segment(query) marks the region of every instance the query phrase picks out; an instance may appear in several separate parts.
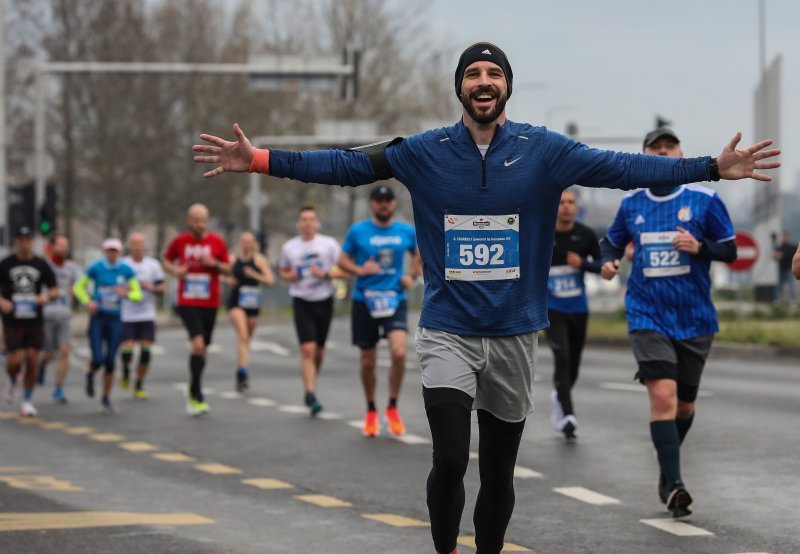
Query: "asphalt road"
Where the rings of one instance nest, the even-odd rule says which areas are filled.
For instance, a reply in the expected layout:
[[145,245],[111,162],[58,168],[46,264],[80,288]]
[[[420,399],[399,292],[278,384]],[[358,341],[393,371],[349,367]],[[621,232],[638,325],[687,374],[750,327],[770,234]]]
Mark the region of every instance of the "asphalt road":
[[[358,429],[364,408],[357,367],[357,351],[349,345],[349,323],[345,317],[335,322],[319,389],[325,418],[311,419],[303,407],[293,328],[278,324],[262,325],[255,340],[250,392],[244,397],[233,393],[234,340],[227,323],[221,318],[205,377],[211,414],[190,419],[183,410],[188,350],[182,329],[162,329],[148,386],[152,399],[137,402],[118,388],[113,392],[117,415],[102,416],[97,402],[82,396],[82,359],[87,353],[84,340],[76,337],[76,360],[67,392],[72,401],[64,407],[50,401],[51,382],[35,396],[40,419],[19,421],[12,406],[0,406],[0,552],[48,553],[221,552],[432,553],[423,488],[430,465],[429,435],[421,399],[419,370],[410,340],[408,370],[400,406],[409,431],[402,441],[386,435],[365,439]],[[707,367],[694,426],[682,450],[684,478],[695,500],[693,518],[675,525],[656,498],[657,465],[649,436],[647,400],[642,388],[631,380],[635,367],[629,350],[588,348],[575,398],[579,421],[578,442],[569,445],[549,427],[550,352],[542,344],[536,388],[537,412],[529,419],[518,459],[515,511],[507,534],[508,550],[544,553],[800,553],[800,434],[797,429],[800,400],[800,368],[795,361],[758,361],[712,358]],[[466,478],[467,504],[462,521],[462,552],[470,552],[471,516],[478,487],[477,464],[473,459]],[[385,404],[388,357],[383,344],[379,356],[379,404]]]

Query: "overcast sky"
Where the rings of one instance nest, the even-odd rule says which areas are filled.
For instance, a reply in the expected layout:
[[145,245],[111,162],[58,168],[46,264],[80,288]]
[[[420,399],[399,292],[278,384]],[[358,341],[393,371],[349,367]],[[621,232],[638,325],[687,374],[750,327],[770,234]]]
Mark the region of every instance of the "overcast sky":
[[[656,114],[671,120],[687,156],[716,155],[737,130],[741,130],[748,145],[760,137],[753,137],[753,92],[759,79],[758,0],[674,1],[659,3],[630,0],[577,1],[565,2],[533,0],[432,0],[428,11],[431,41],[451,50],[453,70],[461,50],[473,42],[485,40],[498,44],[507,54],[514,72],[514,92],[506,110],[511,120],[543,124],[562,133],[568,120],[577,122],[581,134],[588,136],[642,136],[653,127]],[[800,178],[800,4],[797,0],[766,0],[766,50],[768,63],[778,54],[782,55],[782,126],[778,144],[783,150],[782,188],[792,188]],[[744,195],[751,186],[733,183],[718,187],[724,198],[735,198],[721,189],[731,186]],[[604,145],[612,149],[638,150],[641,144]]]

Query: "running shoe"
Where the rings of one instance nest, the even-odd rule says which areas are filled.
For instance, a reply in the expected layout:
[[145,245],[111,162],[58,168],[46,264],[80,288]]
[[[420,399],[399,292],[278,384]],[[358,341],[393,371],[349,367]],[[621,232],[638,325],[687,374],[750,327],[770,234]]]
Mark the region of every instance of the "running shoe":
[[563,409],[560,402],[558,398],[558,394],[556,390],[552,390],[550,395],[551,399],[551,422],[553,426],[556,430],[560,431],[562,426],[562,421],[564,417]]
[[385,410],[385,415],[389,432],[393,435],[398,436],[403,435],[406,430],[404,423],[396,407],[390,406]]
[[129,390],[130,386],[130,378],[127,376],[123,374],[120,378],[120,387],[124,390]]
[[236,376],[236,382],[235,389],[237,392],[242,393],[249,390],[248,374],[244,372],[237,371]]
[[366,414],[365,419],[364,425],[362,431],[363,435],[367,437],[374,437],[380,434],[378,413],[377,410],[368,410]]
[[93,398],[95,394],[94,387],[94,372],[87,372],[86,377],[85,390],[87,397]]
[[662,472],[659,476],[658,487],[658,494],[660,499],[663,504],[666,504],[670,493],[666,478]]
[[64,393],[62,388],[60,387],[56,387],[53,393],[53,399],[58,403],[63,404],[67,404],[68,400]]
[[308,392],[305,394],[304,401],[305,405],[309,408],[311,417],[314,417],[320,413],[323,409],[322,405],[319,401],[314,393]]
[[107,415],[112,415],[116,412],[115,411],[108,398],[105,397],[101,399],[101,408],[103,413]]
[[149,398],[149,393],[143,389],[139,388],[140,389],[135,389],[133,393],[134,398],[140,400],[145,400]]
[[673,488],[668,497],[667,502],[667,508],[672,514],[673,519],[682,519],[691,515],[692,513],[691,507],[693,500],[692,498],[686,489],[682,484],[679,484]]
[[4,393],[4,398],[6,403],[10,405],[15,403],[16,396],[17,386],[16,382],[9,379],[6,385]]
[[576,433],[575,432],[577,428],[577,420],[574,415],[570,414],[562,418],[557,427],[557,429],[563,433],[567,441],[573,441],[577,439]]
[[197,400],[190,396],[187,400],[186,409],[187,414],[193,416],[199,416],[205,414],[209,412],[209,405],[205,401],[201,401]]
[[28,400],[21,402],[20,409],[20,415],[24,417],[35,417],[39,414],[32,402]]

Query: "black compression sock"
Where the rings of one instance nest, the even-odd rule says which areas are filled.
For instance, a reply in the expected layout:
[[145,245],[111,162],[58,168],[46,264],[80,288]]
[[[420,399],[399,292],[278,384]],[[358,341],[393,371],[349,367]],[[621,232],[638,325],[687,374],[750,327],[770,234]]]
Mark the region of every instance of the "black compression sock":
[[391,408],[396,408],[397,406],[397,398],[390,398],[388,407]]
[[201,385],[201,378],[205,363],[205,358],[201,356],[191,355],[189,364],[191,377],[190,388],[191,396],[196,400],[203,401],[203,397]]
[[682,444],[692,425],[694,417],[694,411],[689,417],[684,419],[678,418],[675,420],[678,433],[679,439],[680,444]]
[[680,441],[675,420],[662,420],[658,421],[651,421],[650,425],[651,437],[656,450],[661,470],[670,485],[677,482],[682,482],[680,468]]
[[368,411],[377,411],[376,405],[374,401],[368,401],[368,405],[367,407]]

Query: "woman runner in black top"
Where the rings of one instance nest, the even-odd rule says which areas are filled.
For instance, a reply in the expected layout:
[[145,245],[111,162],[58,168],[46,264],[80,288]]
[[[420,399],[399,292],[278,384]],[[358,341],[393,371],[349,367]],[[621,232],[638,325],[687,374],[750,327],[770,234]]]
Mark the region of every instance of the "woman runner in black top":
[[273,286],[274,278],[266,257],[258,251],[258,245],[252,232],[246,231],[240,235],[238,253],[232,260],[232,271],[226,282],[232,287],[227,304],[228,316],[237,334],[237,351],[236,390],[241,393],[249,388],[248,373],[250,342],[256,328],[261,302],[261,285]]

